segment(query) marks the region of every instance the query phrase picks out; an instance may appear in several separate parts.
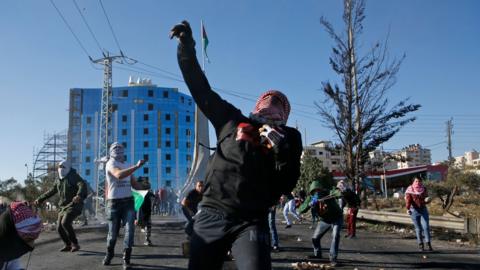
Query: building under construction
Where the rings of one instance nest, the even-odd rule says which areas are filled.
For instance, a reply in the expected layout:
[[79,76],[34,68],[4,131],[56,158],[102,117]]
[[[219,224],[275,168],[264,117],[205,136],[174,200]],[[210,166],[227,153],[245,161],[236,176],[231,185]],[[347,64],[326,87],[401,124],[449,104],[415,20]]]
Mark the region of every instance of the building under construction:
[[34,150],[33,163],[32,178],[40,179],[48,175],[56,172],[56,165],[61,161],[67,158],[67,133],[64,131],[56,133],[44,135],[44,143],[42,147]]

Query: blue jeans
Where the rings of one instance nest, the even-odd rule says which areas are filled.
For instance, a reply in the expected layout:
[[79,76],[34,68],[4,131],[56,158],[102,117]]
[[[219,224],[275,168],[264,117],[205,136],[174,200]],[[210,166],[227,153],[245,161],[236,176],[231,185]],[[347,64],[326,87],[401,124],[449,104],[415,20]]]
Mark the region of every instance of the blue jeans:
[[330,260],[335,261],[337,258],[340,239],[340,232],[343,222],[343,216],[338,218],[338,219],[331,223],[327,223],[322,220],[320,220],[313,234],[312,239],[313,246],[314,250],[314,256],[321,256],[321,239],[330,228],[332,228],[332,239],[330,249]]
[[109,228],[107,239],[107,249],[114,250],[119,230],[122,224],[125,224],[124,249],[132,248],[134,240],[134,230],[135,232],[134,224],[135,216],[134,203],[133,198],[127,198],[123,199],[119,199],[109,200],[107,203],[107,208],[108,230]]
[[276,207],[269,211],[268,218],[269,225],[271,237],[271,245],[272,247],[277,246],[278,248],[279,243],[278,239],[278,235],[275,222],[276,218]]
[[415,207],[411,207],[410,209],[412,213],[411,216],[415,229],[417,241],[418,244],[422,243],[423,237],[425,241],[426,242],[430,242],[430,235],[429,218],[429,214],[427,208],[425,207],[418,209],[413,208]]

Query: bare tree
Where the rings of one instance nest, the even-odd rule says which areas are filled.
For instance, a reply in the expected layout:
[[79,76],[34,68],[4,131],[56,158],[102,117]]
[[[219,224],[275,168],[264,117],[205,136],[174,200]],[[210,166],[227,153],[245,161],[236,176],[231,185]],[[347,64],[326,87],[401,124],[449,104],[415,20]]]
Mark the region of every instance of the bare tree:
[[388,54],[388,35],[384,43],[376,42],[363,56],[357,57],[358,41],[363,31],[363,22],[365,18],[365,0],[344,0],[344,8],[343,21],[345,25],[344,32],[337,33],[331,24],[323,16],[320,21],[334,42],[330,59],[330,64],[333,70],[341,77],[343,85],[332,85],[328,82],[323,82],[324,101],[315,103],[322,118],[323,124],[335,132],[346,159],[344,172],[356,187],[358,179],[364,173],[364,166],[368,159],[368,153],[374,150],[380,145],[394,136],[404,125],[415,120],[415,117],[406,117],[409,113],[420,109],[420,104],[408,104],[408,98],[390,107],[387,97],[387,92],[396,83],[396,76],[405,57],[405,54],[399,59],[390,60]]

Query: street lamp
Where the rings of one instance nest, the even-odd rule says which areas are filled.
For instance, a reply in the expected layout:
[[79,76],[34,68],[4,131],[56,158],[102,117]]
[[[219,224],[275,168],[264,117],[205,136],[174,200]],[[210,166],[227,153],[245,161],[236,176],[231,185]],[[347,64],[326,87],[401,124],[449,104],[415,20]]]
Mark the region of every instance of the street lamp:
[[28,180],[29,176],[29,172],[28,165],[26,162],[24,165],[26,168],[27,175],[26,179]]

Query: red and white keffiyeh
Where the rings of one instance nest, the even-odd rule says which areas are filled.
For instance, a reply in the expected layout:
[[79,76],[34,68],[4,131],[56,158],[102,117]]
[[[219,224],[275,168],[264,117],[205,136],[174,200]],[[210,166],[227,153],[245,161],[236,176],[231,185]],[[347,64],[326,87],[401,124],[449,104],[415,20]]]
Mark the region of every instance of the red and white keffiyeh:
[[290,111],[290,104],[287,97],[281,92],[276,90],[269,90],[261,95],[256,102],[254,110],[251,112],[250,117],[255,120],[261,123],[276,125],[285,125],[288,119]]
[[17,232],[22,239],[27,242],[37,239],[40,233],[42,228],[41,219],[34,213],[32,209],[22,202],[12,202],[10,205],[11,215],[13,219]]
[[425,187],[422,182],[418,179],[415,179],[413,183],[409,186],[408,187],[405,193],[406,194],[420,195],[424,193],[425,191]]

